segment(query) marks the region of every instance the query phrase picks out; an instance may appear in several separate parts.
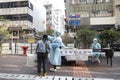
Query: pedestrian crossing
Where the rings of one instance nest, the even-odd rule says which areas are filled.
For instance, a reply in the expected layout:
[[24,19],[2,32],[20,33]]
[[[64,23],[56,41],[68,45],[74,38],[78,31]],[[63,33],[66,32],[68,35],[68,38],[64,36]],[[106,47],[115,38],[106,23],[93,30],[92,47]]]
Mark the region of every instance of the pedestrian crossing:
[[42,76],[33,75],[23,74],[12,74],[4,73],[0,73],[0,80],[3,79],[4,79],[8,80],[6,79],[11,80],[115,80],[113,79],[109,79],[95,78],[81,78],[77,77],[63,76],[49,76],[49,75],[44,77]]

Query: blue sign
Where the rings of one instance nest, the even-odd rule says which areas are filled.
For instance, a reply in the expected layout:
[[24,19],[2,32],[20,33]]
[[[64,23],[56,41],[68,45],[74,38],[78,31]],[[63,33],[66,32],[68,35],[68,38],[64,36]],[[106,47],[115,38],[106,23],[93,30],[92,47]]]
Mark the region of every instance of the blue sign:
[[78,14],[74,15],[69,15],[69,19],[68,24],[70,26],[80,26],[80,15]]

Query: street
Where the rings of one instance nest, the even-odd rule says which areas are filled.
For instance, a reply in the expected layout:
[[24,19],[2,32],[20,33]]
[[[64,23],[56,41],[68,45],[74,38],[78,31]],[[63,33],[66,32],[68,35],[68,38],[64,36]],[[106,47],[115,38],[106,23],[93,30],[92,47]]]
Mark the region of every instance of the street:
[[[51,68],[51,66],[48,60],[48,71],[47,69],[48,75],[45,77],[38,77],[37,74],[37,70],[36,66],[29,66],[25,65],[27,64],[27,57],[23,55],[1,55],[0,58],[0,80],[5,80],[9,79],[14,80],[12,79],[18,80],[16,79],[21,80],[25,80],[27,79],[32,80],[36,79],[35,80],[41,79],[39,80],[49,80],[51,79],[46,79],[46,77],[48,78],[53,77],[57,78],[53,80],[59,80],[59,79],[57,79],[60,75],[61,79],[60,79],[65,80],[61,78],[63,78],[67,77],[68,79],[66,80],[73,80],[71,79],[69,78],[73,77],[74,77],[74,80],[78,80],[81,79],[86,80],[84,79],[92,80],[92,79],[96,80],[100,79],[99,80],[105,79],[103,80],[119,80],[120,78],[120,66],[119,59],[120,61],[120,56],[119,52],[115,52],[115,54],[113,58],[113,66],[111,67],[109,63],[107,66],[106,59],[104,56],[101,63],[100,64],[94,63],[87,61],[86,62],[80,61],[76,61],[76,65],[71,64],[70,62],[63,65],[62,65],[60,69],[55,72],[51,72],[50,73],[49,68]],[[45,79],[42,79],[43,78]]]

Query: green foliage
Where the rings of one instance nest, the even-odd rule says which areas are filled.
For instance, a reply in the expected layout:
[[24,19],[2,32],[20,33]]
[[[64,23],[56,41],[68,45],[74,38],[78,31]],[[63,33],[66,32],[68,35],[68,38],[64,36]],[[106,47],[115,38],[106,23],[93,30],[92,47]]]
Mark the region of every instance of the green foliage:
[[6,38],[10,36],[8,31],[7,30],[7,26],[4,24],[7,24],[8,20],[7,20],[2,17],[0,17],[0,21],[2,25],[0,25],[0,47],[1,45],[1,40],[4,38]]
[[110,44],[115,42],[120,39],[120,33],[118,31],[111,29],[109,30],[105,30],[100,33],[99,37],[101,41],[101,44],[107,45],[109,42]]
[[62,36],[62,40],[65,45],[69,44],[74,43],[74,38],[69,35],[70,34],[66,34]]
[[7,31],[5,27],[7,26],[1,25],[0,26],[0,35],[4,36],[5,37],[9,37],[10,35],[8,31]]
[[45,33],[49,35],[52,35],[54,32],[55,31],[51,29],[47,29]]
[[49,29],[43,32],[39,32],[39,35],[48,34],[46,35],[51,35],[55,32],[53,31],[55,30]]
[[1,15],[0,17],[0,21],[6,21]]
[[83,28],[83,29],[78,30],[76,34],[77,38],[76,39],[76,43],[82,43],[84,45],[81,47],[85,48],[89,48],[92,43],[93,38],[95,37],[96,31],[95,30],[91,30],[87,28]]

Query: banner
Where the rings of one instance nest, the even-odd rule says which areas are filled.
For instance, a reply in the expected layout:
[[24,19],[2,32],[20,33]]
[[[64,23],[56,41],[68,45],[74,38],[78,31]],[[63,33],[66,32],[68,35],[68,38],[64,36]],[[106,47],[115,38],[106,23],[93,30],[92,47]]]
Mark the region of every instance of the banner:
[[69,61],[72,60],[70,61],[75,60],[80,60],[87,61],[88,60],[88,56],[92,56],[92,49],[61,49],[61,54],[63,57],[64,55],[68,62]]

